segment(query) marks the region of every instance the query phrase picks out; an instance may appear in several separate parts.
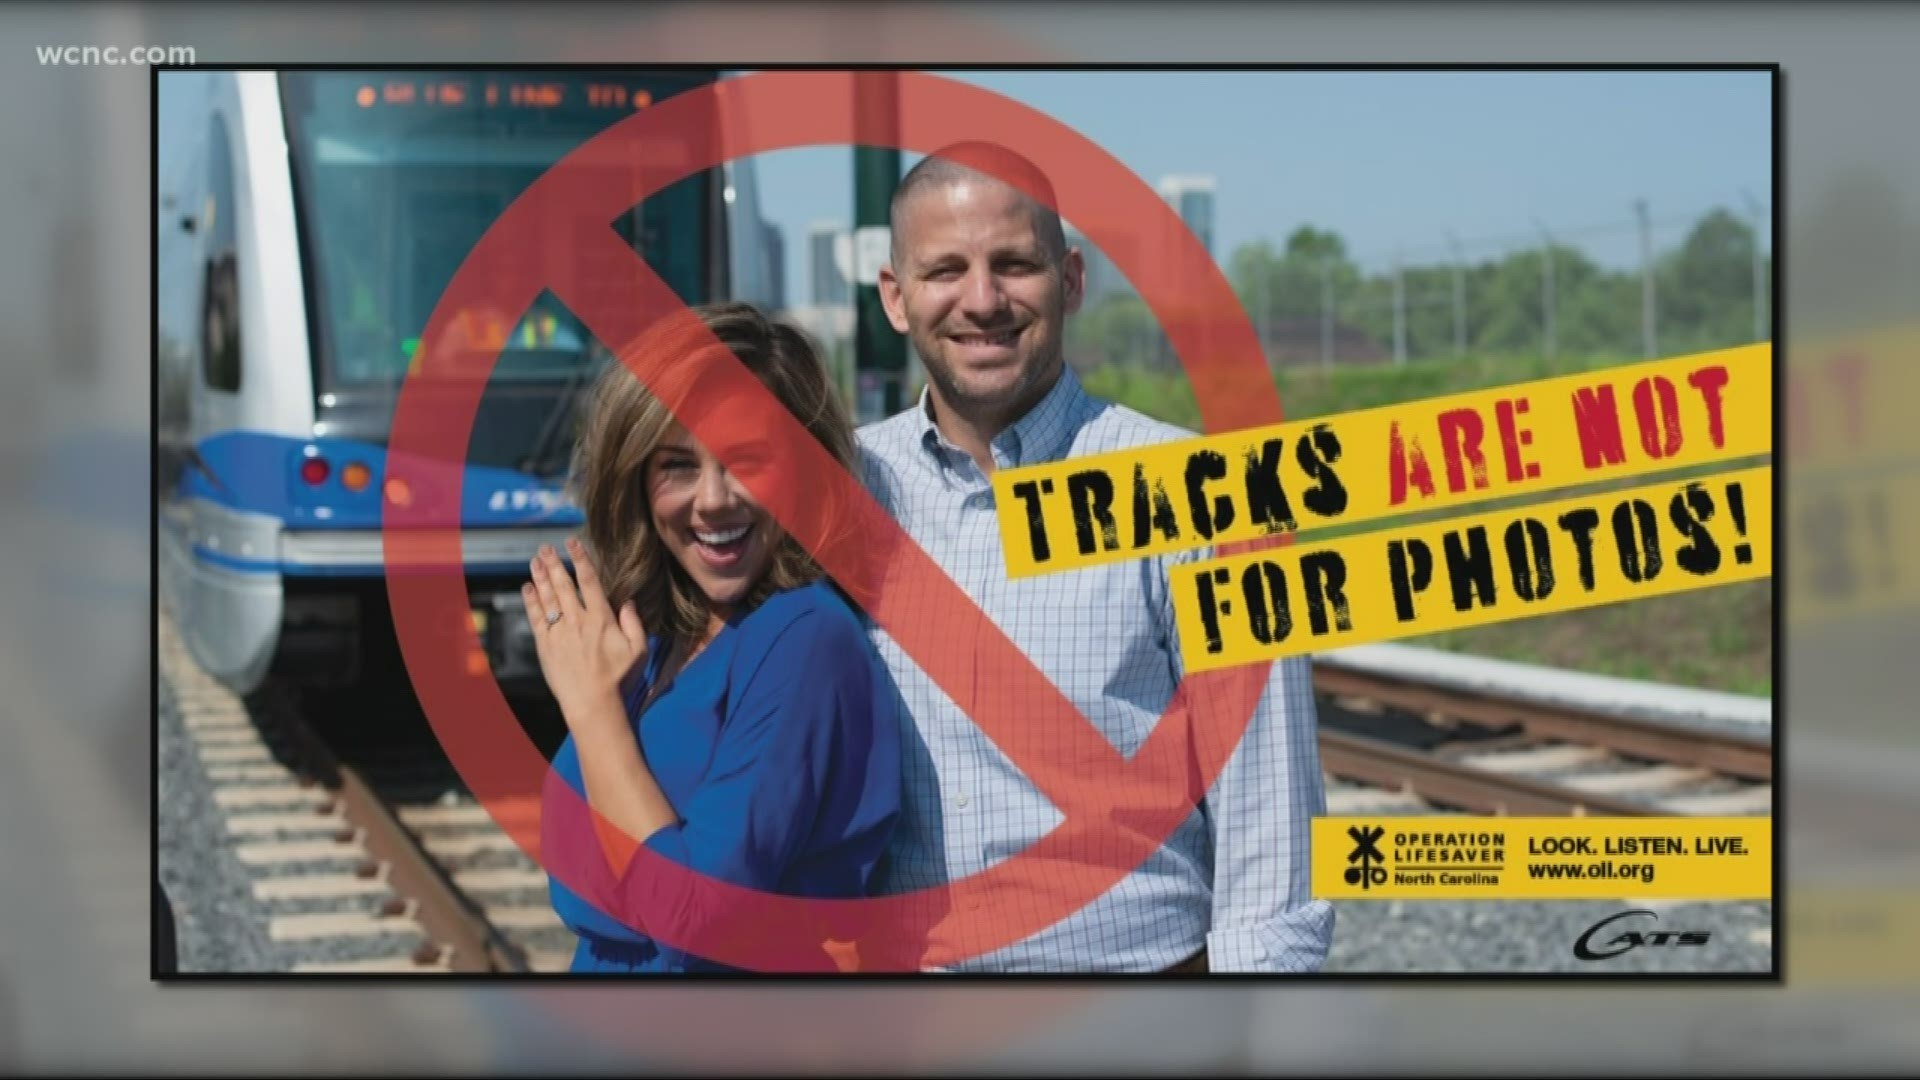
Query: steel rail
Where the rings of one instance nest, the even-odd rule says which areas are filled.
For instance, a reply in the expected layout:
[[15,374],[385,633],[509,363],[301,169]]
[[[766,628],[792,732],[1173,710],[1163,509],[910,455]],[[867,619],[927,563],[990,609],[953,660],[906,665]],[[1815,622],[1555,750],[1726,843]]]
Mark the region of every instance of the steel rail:
[[1774,778],[1773,747],[1769,742],[1725,733],[1668,725],[1559,704],[1526,700],[1483,691],[1435,686],[1400,677],[1317,665],[1314,672],[1315,690],[1328,694],[1366,699],[1426,716],[1436,714],[1495,728],[1518,725],[1531,736],[1605,748],[1626,757],[1703,769],[1743,780],[1769,782]]
[[[475,909],[358,770],[340,760],[312,728],[298,708],[282,698],[280,710],[283,729],[295,741],[312,777],[331,796],[348,825],[344,835],[358,836],[373,862],[386,865],[389,883],[397,898],[388,904],[403,905],[412,900],[412,914],[430,941],[450,951],[445,967],[455,973],[519,972],[530,970],[525,955]],[[437,963],[441,956],[416,956],[423,965]]]
[[1409,791],[1427,802],[1472,813],[1511,816],[1650,816],[1657,812],[1655,808],[1609,796],[1578,791],[1547,782],[1489,772],[1372,738],[1323,729],[1319,734],[1322,768],[1332,776],[1388,789]]

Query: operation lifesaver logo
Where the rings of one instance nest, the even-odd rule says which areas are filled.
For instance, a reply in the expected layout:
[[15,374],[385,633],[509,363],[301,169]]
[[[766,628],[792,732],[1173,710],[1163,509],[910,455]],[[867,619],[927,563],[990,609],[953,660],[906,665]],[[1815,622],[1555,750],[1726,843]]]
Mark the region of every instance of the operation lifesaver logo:
[[[1474,886],[1499,884],[1499,875],[1490,872],[1504,869],[1506,841],[1505,831],[1489,829],[1464,829],[1452,831],[1398,831],[1394,834],[1391,870],[1385,864],[1372,867],[1373,877],[1361,883],[1363,888],[1383,883],[1389,879],[1396,885],[1425,885]],[[1376,842],[1386,831],[1380,826],[1367,831],[1355,827],[1348,833],[1357,837],[1370,834]],[[1389,860],[1373,848],[1372,858],[1383,864]],[[1348,871],[1348,881],[1353,882],[1353,871]]]
[[1613,899],[1636,897],[1699,899],[1766,899],[1772,895],[1772,820],[1766,817],[1694,818],[1517,818],[1425,817],[1396,819],[1390,823],[1348,818],[1316,818],[1313,822],[1313,878],[1315,895],[1323,898],[1450,899],[1472,898]]
[[1345,871],[1344,878],[1348,884],[1356,885],[1364,890],[1384,883],[1387,879],[1387,872],[1382,865],[1386,860],[1376,844],[1385,833],[1385,829],[1377,826],[1369,827],[1354,826],[1348,829],[1348,833],[1355,841],[1354,848],[1348,857],[1348,862],[1356,864]]

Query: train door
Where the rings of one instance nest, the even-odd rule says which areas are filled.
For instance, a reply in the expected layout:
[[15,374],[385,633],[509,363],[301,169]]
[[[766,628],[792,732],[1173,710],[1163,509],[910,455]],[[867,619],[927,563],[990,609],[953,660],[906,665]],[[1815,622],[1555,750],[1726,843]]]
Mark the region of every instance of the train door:
[[241,275],[235,172],[235,127],[218,107],[211,113],[206,139],[206,193],[202,206],[206,220],[202,230],[200,277],[200,373],[192,406],[195,430],[202,433],[231,430],[241,422],[240,394],[243,388],[243,362],[240,291]]
[[207,452],[207,439],[249,427],[249,393],[259,396],[267,387],[250,386],[248,344],[258,333],[243,323],[243,291],[257,286],[247,217],[254,202],[247,189],[246,150],[237,84],[231,75],[212,79],[203,113],[181,122],[198,142],[196,198],[188,241],[176,249],[175,266],[189,281],[180,285],[183,352],[184,416],[178,421],[169,487],[162,494],[169,551],[170,594],[179,628],[196,658],[212,675],[248,689],[265,674],[280,616],[283,595],[277,569],[277,520],[239,499],[231,463]]
[[205,252],[203,241],[210,218],[206,180],[207,125],[194,109],[206,86],[188,73],[166,73],[161,76],[163,122],[158,200],[156,209],[157,313],[156,367],[158,419],[156,435],[156,493],[162,516],[177,523],[180,507],[176,494],[194,459],[193,403],[201,377],[202,308]]

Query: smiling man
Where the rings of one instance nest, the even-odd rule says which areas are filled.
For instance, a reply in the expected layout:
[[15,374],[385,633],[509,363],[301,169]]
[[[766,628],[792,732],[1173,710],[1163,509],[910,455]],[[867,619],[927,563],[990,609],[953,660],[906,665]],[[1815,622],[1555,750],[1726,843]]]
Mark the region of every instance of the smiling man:
[[1063,372],[1065,316],[1079,307],[1085,281],[1082,253],[1067,247],[1059,218],[1012,187],[942,158],[930,156],[904,178],[892,200],[892,262],[880,271],[879,286],[891,322],[921,356],[930,380],[936,426],[986,469],[992,469],[991,439],[1037,405]]
[[[1067,246],[1059,216],[1006,183],[958,163],[973,160],[1049,194],[1048,181],[1030,162],[1000,147],[964,143],[929,156],[903,178],[893,198],[891,264],[879,271],[880,294],[894,329],[908,335],[929,376],[917,406],[859,431],[866,483],[877,499],[1121,754],[1133,755],[1172,701],[1182,675],[1167,569],[1204,552],[1145,559],[1014,581],[1007,578],[990,478],[992,471],[1186,438],[1194,434],[1089,396],[1064,361],[1064,328],[1084,293],[1083,255]],[[1298,658],[1277,663],[1244,739],[1202,801],[1156,852],[1094,903],[1024,940],[955,966],[958,970],[1088,972],[1313,971],[1324,962],[1332,931],[1333,910],[1309,895],[1308,820],[1325,811],[1309,668]],[[1061,813],[884,631],[871,631],[904,696],[904,813],[883,873],[889,892],[936,887],[977,873],[1035,844],[1061,821]],[[1003,898],[1006,905],[1048,906],[1041,879],[1030,879]],[[974,648],[976,628],[954,627],[955,648]]]

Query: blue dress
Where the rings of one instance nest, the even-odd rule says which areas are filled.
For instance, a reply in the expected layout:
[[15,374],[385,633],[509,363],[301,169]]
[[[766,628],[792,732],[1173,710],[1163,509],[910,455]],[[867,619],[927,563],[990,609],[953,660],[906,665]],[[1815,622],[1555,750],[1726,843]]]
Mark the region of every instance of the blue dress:
[[[877,868],[901,808],[898,694],[855,613],[827,581],[776,593],[750,612],[733,617],[640,714],[638,707],[659,675],[665,643],[651,638],[644,670],[628,689],[628,713],[649,769],[681,820],[646,839],[646,846],[679,864],[736,885],[793,896],[850,897],[873,895]],[[550,896],[560,918],[580,939],[571,969],[577,972],[664,972],[732,970],[657,942],[605,914],[550,875]],[[555,813],[556,799],[548,795],[541,842],[548,852],[598,840],[549,830],[593,831],[578,815]],[[569,736],[553,760],[553,774],[584,795],[577,749]]]

